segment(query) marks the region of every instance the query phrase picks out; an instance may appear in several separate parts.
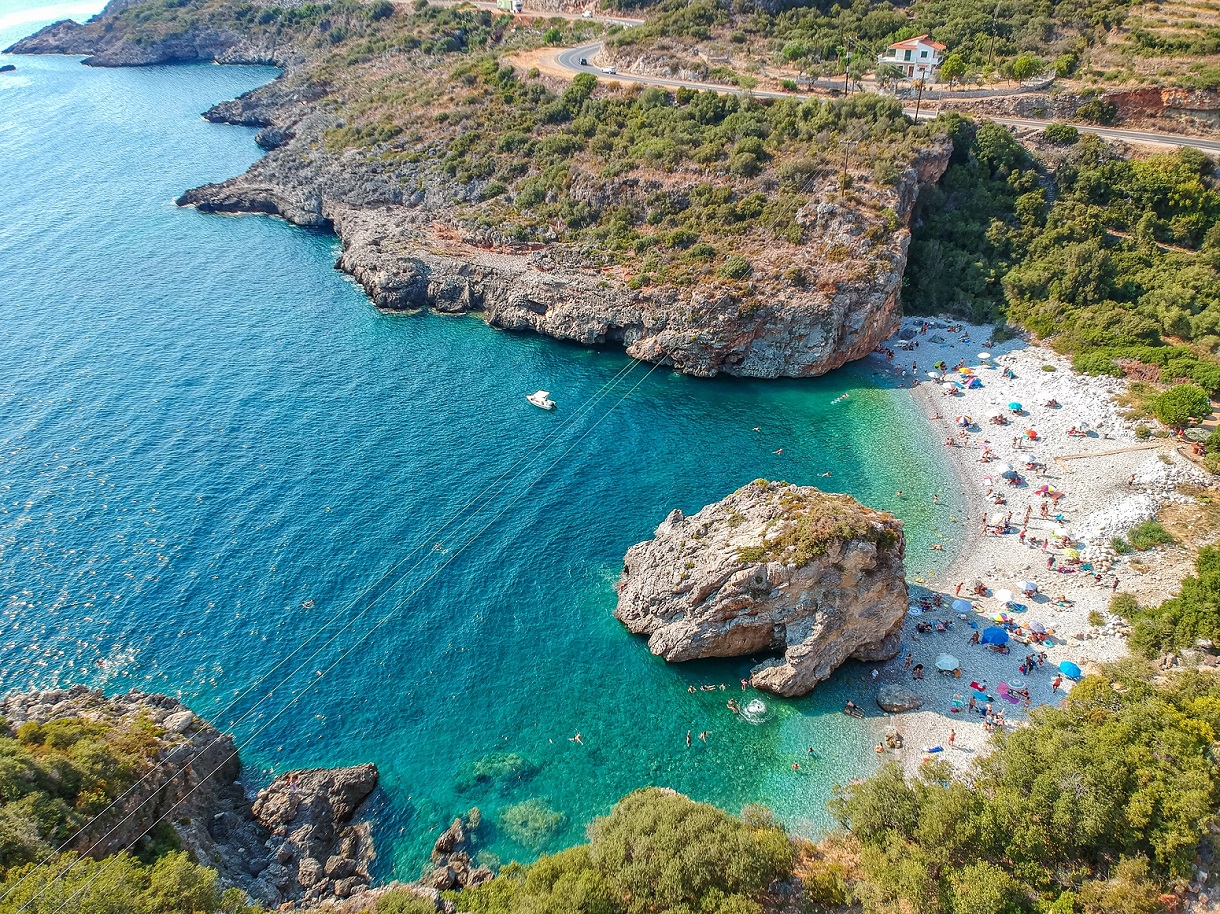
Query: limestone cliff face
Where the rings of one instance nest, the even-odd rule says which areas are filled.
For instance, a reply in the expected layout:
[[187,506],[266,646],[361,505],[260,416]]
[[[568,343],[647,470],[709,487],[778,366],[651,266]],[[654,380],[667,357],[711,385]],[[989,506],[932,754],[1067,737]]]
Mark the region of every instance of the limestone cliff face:
[[633,546],[626,554],[615,615],[634,633],[647,636],[650,651],[671,661],[778,653],[752,670],[753,686],[786,696],[805,695],[847,659],[878,660],[895,656],[908,603],[903,568],[904,539],[901,522],[886,514],[868,509],[847,496],[824,493],[814,488],[758,480],[690,517],[675,509],[657,529],[653,539]]
[[[907,224],[920,188],[941,178],[951,150],[946,140],[923,150],[891,186],[872,183],[869,162],[854,162],[856,181],[848,195],[840,187],[837,167],[817,179],[796,219],[802,240],[750,254],[753,273],[746,283],[711,275],[691,286],[656,282],[633,289],[631,267],[593,265],[599,257],[564,239],[562,226],[541,243],[521,244],[484,220],[460,218],[454,212],[481,202],[485,179],[462,184],[433,166],[445,153],[444,143],[434,142],[421,156],[385,156],[380,149],[333,151],[326,141],[328,129],[344,126],[341,104],[328,87],[308,82],[300,48],[204,26],[168,37],[133,35],[122,10],[139,0],[113,0],[104,13],[84,25],[60,22],[17,44],[18,52],[89,54],[88,64],[114,66],[197,60],[276,63],[288,69],[277,81],[206,113],[214,121],[261,127],[257,140],[270,153],[241,177],[188,191],[178,202],[210,212],[275,214],[298,225],[334,229],[344,244],[337,266],[353,275],[379,307],[477,313],[493,327],[539,333],[587,345],[622,346],[631,356],[697,376],[803,377],[822,374],[865,355],[898,328],[901,288],[910,236]],[[569,192],[573,201],[597,208],[666,195],[678,202],[707,176],[695,172],[602,178],[588,172],[576,176]]]
[[133,41],[123,28],[106,27],[122,12],[135,4],[137,0],[111,0],[102,12],[85,24],[69,20],[59,21],[16,43],[7,52],[23,54],[63,54],[84,56],[86,65],[104,67],[140,66],[193,61],[215,61],[219,63],[285,65],[301,58],[291,47],[279,46],[273,41],[259,42],[232,30],[200,26],[186,33],[170,35],[150,41]]
[[22,723],[78,718],[123,728],[152,725],[158,745],[158,761],[109,811],[75,838],[71,849],[101,858],[133,846],[160,821],[168,822],[197,861],[217,869],[223,885],[243,888],[257,902],[271,906],[298,902],[314,904],[359,895],[371,882],[367,866],[374,855],[368,824],[353,818],[378,781],[374,765],[293,772],[278,778],[251,802],[241,781],[241,764],[231,736],[223,734],[171,697],[134,691],[112,697],[80,685],[66,689],[8,695],[0,705],[0,712],[13,733]]
[[[273,123],[267,132],[293,137],[237,179],[188,191],[178,202],[208,211],[271,213],[301,225],[333,228],[344,244],[337,266],[353,275],[380,308],[408,310],[428,307],[448,313],[477,312],[493,327],[531,331],[587,345],[622,345],[632,357],[671,365],[683,373],[705,377],[720,374],[769,378],[819,375],[865,355],[895,331],[901,316],[899,295],[910,236],[906,224],[921,187],[936,182],[946,169],[950,150],[946,144],[929,149],[868,207],[842,202],[832,178],[797,217],[816,240],[804,246],[787,265],[799,267],[811,278],[806,288],[783,288],[750,309],[742,309],[731,289],[713,284],[686,290],[662,286],[632,291],[620,277],[583,266],[562,244],[521,247],[494,237],[463,235],[444,220],[454,198],[469,193],[464,188],[443,187],[406,165],[392,175],[351,153],[336,161],[321,151],[316,136],[328,123],[324,115],[311,112],[290,125]],[[879,233],[877,212],[889,208],[901,224]]]

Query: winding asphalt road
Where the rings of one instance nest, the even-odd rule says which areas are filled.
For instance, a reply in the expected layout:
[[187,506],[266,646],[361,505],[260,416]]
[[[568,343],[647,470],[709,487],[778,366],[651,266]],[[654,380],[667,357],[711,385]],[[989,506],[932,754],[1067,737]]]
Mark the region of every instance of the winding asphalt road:
[[[590,60],[602,49],[602,43],[598,42],[555,52],[554,61],[559,68],[574,73],[586,72],[624,82],[631,82],[671,89],[686,88],[724,92],[743,91],[717,84],[646,76],[628,73],[605,74],[601,68],[580,62]],[[1178,147],[1189,146],[1212,155],[1220,155],[1220,140],[1208,139],[1176,134],[1103,127],[1086,124],[1073,124],[1079,131],[1122,142]],[[1042,120],[988,116],[989,119],[1006,126],[1042,129],[1050,122]],[[760,90],[749,90],[752,96],[803,100],[812,96],[795,93]],[[921,119],[935,117],[937,112],[924,109],[920,112]],[[906,108],[906,114],[914,116],[914,108]]]

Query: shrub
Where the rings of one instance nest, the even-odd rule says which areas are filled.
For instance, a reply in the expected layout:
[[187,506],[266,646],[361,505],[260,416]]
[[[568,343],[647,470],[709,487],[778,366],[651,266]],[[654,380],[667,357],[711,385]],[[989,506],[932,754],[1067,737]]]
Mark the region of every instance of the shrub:
[[1059,146],[1069,146],[1075,144],[1079,139],[1079,130],[1074,126],[1063,123],[1053,123],[1044,129],[1043,136],[1046,141]]
[[1107,125],[1113,124],[1117,115],[1117,110],[1116,106],[1098,99],[1094,99],[1078,107],[1077,113],[1082,119],[1096,124]]
[[1101,626],[1104,622],[1104,618],[1101,613],[1096,610],[1090,610],[1087,619],[1089,625],[1096,627]]
[[773,881],[791,875],[794,852],[786,834],[764,817],[752,816],[748,822],[664,789],[646,788],[625,796],[608,816],[596,820],[588,829],[589,843],[541,858],[529,867],[506,866],[493,881],[456,895],[457,910],[496,914],[566,911],[575,914],[649,914],[653,912],[704,912],[708,914],[761,914],[755,898]]
[[1113,537],[1111,541],[1111,545],[1114,551],[1120,555],[1125,555],[1132,552],[1132,547],[1123,537]]
[[1211,403],[1206,391],[1194,384],[1180,384],[1173,387],[1152,399],[1149,404],[1150,412],[1165,425],[1174,429],[1179,429],[1187,425],[1192,418],[1203,419],[1211,414]]
[[1200,550],[1195,562],[1196,574],[1183,580],[1180,593],[1157,606],[1143,607],[1133,600],[1112,603],[1112,611],[1127,619],[1132,625],[1130,644],[1135,651],[1150,656],[1193,644],[1199,637],[1220,641],[1220,548],[1206,547]]
[[1175,540],[1158,521],[1151,519],[1138,524],[1129,531],[1128,538],[1132,547],[1139,551],[1146,551],[1158,545],[1166,545],[1175,543]]
[[726,278],[738,280],[744,279],[751,275],[753,268],[749,260],[742,256],[734,254],[728,256],[720,269],[720,274]]
[[1134,430],[1135,437],[1140,440],[1147,440],[1151,435],[1151,429],[1146,425],[1141,423],[1136,426]]
[[436,906],[433,901],[421,897],[407,890],[397,890],[386,893],[378,898],[374,908],[375,914],[436,914]]

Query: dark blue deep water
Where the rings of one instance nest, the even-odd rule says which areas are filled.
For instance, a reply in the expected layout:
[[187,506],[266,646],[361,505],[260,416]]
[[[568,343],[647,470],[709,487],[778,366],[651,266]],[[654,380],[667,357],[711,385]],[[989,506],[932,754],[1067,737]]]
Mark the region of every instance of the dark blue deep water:
[[[489,852],[520,860],[579,840],[587,822],[632,788],[659,783],[732,809],[762,801],[805,833],[823,826],[830,787],[871,765],[868,729],[836,712],[846,695],[863,695],[862,669],[850,666],[806,701],[771,701],[772,720],[752,727],[725,711],[725,692],[687,692],[689,684],[736,683],[747,663],[665,666],[613,620],[613,585],[626,547],[647,537],[673,506],[692,511],[758,476],[821,484],[888,508],[901,487],[913,575],[929,569],[930,493],[948,482],[927,446],[928,432],[906,393],[881,387],[868,362],[813,382],[700,381],[630,363],[625,357],[492,330],[475,318],[380,314],[333,265],[336,240],[267,218],[205,216],[171,202],[184,188],[238,174],[259,156],[251,131],[205,123],[199,112],[273,77],[269,69],[204,66],[94,71],[69,58],[3,58],[19,67],[0,79],[0,689],[72,684],[168,691],[237,735],[252,784],[290,767],[376,761],[384,776],[376,818],[382,872],[414,877],[438,829],[474,805],[490,825]],[[0,4],[0,45],[53,18],[88,8],[6,0]],[[534,798],[565,817],[553,832],[517,833],[500,825],[504,808]],[[471,765],[493,752],[517,753],[536,773],[511,785],[473,782]],[[553,391],[561,410],[545,415],[522,398],[540,386]],[[711,731],[707,745],[685,746],[686,731]]]

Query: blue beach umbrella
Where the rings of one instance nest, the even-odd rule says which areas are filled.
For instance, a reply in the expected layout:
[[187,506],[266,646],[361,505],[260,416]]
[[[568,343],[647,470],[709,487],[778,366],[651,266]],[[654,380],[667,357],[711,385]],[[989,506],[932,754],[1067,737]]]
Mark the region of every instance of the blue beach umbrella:
[[1008,409],[1018,412],[1022,410],[1022,404],[1016,401],[1008,403]]
[[1075,663],[1068,661],[1062,661],[1059,665],[1059,671],[1066,676],[1072,679],[1079,679],[1082,674],[1080,667]]
[[1002,628],[995,626],[991,626],[984,629],[981,636],[981,643],[988,644],[1001,645],[1006,644],[1009,639],[1008,633]]

